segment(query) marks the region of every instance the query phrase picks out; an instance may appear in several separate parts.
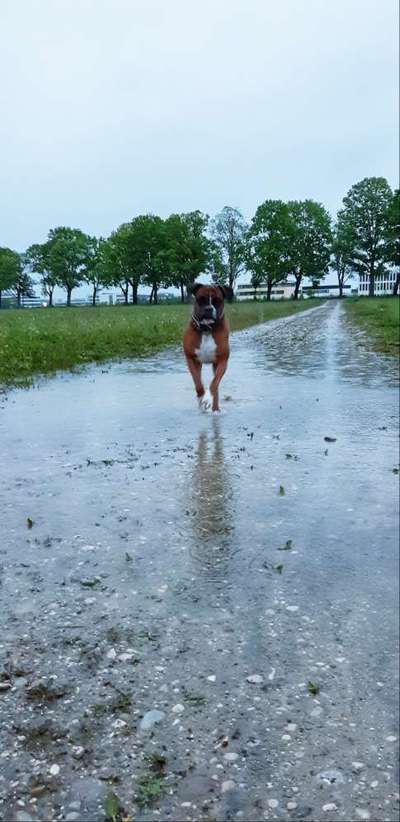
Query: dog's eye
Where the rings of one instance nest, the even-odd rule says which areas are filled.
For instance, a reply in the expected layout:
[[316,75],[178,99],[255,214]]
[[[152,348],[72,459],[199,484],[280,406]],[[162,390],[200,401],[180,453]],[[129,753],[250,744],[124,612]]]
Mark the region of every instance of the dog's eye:
[[200,296],[197,300],[197,301],[200,306],[204,306],[208,304],[208,300],[207,297],[203,296]]
[[218,297],[214,297],[212,301],[213,304],[216,308],[220,306],[222,302],[222,299]]

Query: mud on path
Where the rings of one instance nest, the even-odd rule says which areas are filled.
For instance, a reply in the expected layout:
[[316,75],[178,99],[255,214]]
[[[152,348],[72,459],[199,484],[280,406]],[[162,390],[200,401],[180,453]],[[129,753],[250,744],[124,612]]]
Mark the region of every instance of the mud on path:
[[105,816],[141,820],[393,820],[398,819],[396,759],[396,557],[397,413],[396,366],[392,359],[366,352],[362,339],[347,327],[340,305],[330,305],[234,335],[231,365],[223,384],[224,414],[219,417],[199,414],[179,350],[150,359],[57,377],[27,391],[12,392],[1,399],[0,694],[0,820],[104,820]]

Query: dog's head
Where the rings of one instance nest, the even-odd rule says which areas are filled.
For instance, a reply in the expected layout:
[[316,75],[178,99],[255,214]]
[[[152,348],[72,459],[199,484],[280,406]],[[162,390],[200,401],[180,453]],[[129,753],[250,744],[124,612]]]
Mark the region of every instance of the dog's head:
[[230,287],[217,285],[213,286],[196,283],[190,288],[194,298],[194,316],[202,327],[213,327],[223,317],[224,311],[224,303],[225,299],[232,299],[233,295],[233,291]]

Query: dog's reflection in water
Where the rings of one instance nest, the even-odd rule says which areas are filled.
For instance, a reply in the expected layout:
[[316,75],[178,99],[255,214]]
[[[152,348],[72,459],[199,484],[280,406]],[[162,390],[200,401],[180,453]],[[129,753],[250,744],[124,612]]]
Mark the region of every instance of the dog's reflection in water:
[[212,428],[201,432],[199,436],[193,472],[192,495],[194,507],[192,522],[194,541],[194,553],[204,570],[222,571],[226,564],[230,551],[230,537],[232,530],[232,494],[229,477],[229,471],[225,463],[223,443],[218,420],[212,419]]

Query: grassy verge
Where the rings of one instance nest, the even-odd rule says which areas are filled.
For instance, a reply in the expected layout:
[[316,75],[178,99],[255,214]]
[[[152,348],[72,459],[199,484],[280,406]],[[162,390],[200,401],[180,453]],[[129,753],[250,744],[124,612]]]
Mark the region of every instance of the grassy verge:
[[[70,369],[86,363],[139,356],[179,343],[191,309],[186,305],[131,306],[36,309],[0,312],[0,384],[29,384],[34,375],[50,373],[60,369]],[[232,330],[237,330],[272,319],[292,314],[315,306],[317,301],[308,300],[299,302],[235,303],[226,308]]]
[[399,297],[365,297],[356,299],[346,299],[345,304],[348,316],[362,327],[371,338],[372,345],[376,350],[394,354],[398,353],[400,345],[400,335],[399,324],[400,314],[399,310],[400,302]]

